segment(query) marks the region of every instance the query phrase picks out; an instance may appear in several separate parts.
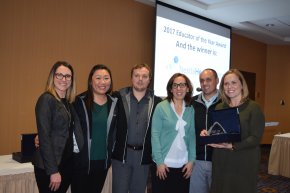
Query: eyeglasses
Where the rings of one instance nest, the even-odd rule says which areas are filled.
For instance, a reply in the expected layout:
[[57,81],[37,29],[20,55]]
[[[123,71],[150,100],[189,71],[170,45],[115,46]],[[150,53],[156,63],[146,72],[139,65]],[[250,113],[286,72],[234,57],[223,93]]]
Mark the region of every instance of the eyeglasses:
[[65,80],[70,81],[72,79],[72,75],[68,74],[65,75],[61,73],[55,73],[55,77],[60,80],[64,80],[63,79],[65,76]]
[[173,89],[177,89],[178,87],[181,88],[181,89],[186,87],[187,85],[187,83],[182,83],[176,84],[178,83],[173,83],[172,86]]

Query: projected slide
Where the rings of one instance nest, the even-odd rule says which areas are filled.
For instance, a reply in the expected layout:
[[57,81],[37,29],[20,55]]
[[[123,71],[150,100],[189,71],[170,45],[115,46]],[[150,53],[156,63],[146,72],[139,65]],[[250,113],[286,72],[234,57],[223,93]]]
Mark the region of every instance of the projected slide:
[[[211,27],[204,30],[191,25],[183,24],[187,22],[174,21],[170,19],[159,16],[156,17],[156,25],[155,56],[154,71],[154,91],[157,96],[167,96],[166,85],[169,79],[174,73],[178,72],[186,74],[192,81],[194,88],[199,87],[199,73],[206,68],[212,68],[216,70],[220,78],[229,69],[230,61],[230,35],[227,37],[218,33],[213,33],[210,29],[215,29]],[[199,25],[203,25],[199,20]],[[183,18],[179,17],[179,21]],[[194,94],[199,94],[195,92]]]

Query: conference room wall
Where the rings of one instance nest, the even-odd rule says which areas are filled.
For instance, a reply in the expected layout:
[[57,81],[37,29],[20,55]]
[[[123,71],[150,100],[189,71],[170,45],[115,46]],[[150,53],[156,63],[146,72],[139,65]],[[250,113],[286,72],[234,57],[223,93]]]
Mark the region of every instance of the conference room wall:
[[144,63],[152,64],[153,52],[155,11],[153,7],[131,0],[63,0],[59,1],[51,0],[28,0],[24,1],[14,0],[0,0],[0,21],[1,25],[0,36],[0,67],[1,77],[0,86],[1,90],[0,101],[0,155],[9,154],[20,150],[20,134],[36,132],[34,109],[37,98],[43,92],[49,71],[53,64],[60,59],[72,63],[76,73],[77,87],[78,94],[86,89],[87,76],[93,64],[104,63],[111,68],[114,80],[114,90],[130,84],[130,70],[133,65],[139,63]]
[[[249,39],[239,35],[233,34],[232,37],[232,49],[231,62],[232,68],[236,68],[245,71],[249,72],[256,73],[256,77],[255,100],[264,108],[265,85],[265,76],[266,68],[265,70],[266,63],[267,45],[263,43]],[[250,84],[252,83],[247,83]]]
[[[256,73],[256,91],[255,96],[256,100],[261,106],[265,114],[266,122],[278,122],[278,126],[269,126],[265,127],[264,134],[261,143],[264,144],[271,144],[275,134],[290,132],[290,118],[289,120],[290,108],[289,104],[290,98],[290,93],[289,89],[290,81],[290,46],[288,45],[282,46],[268,45],[234,34],[233,33],[232,50],[232,67],[245,71]],[[281,100],[284,100],[285,105],[280,104]]]
[[[290,84],[290,46],[275,46],[267,45],[267,57],[265,89],[266,90],[265,101],[265,108],[266,120],[269,122],[278,122],[279,124],[278,126],[268,127],[264,130],[266,131],[264,135],[270,135],[270,139],[266,142],[271,143],[273,139],[273,135],[280,133],[289,133],[290,131]],[[284,100],[284,105],[281,105],[281,100]]]
[[[102,63],[106,64],[112,69],[114,80],[114,90],[130,84],[130,78],[129,71],[133,64],[144,62],[152,64],[153,58],[155,15],[154,7],[142,4],[132,0],[106,0],[102,1],[88,0],[83,1],[75,0],[50,1],[28,0],[24,1],[12,0],[1,0],[0,5],[0,22],[2,26],[0,33],[1,42],[0,47],[0,86],[1,90],[0,101],[0,155],[9,154],[20,150],[20,134],[36,132],[34,112],[35,102],[44,88],[48,73],[53,63],[58,60],[67,60],[74,66],[77,77],[77,89],[79,93],[86,89],[87,76],[93,64]],[[265,97],[269,92],[276,93],[287,92],[285,85],[289,85],[290,79],[266,89],[265,83],[271,82],[273,78],[282,78],[280,73],[289,72],[287,62],[290,58],[286,53],[281,60],[279,53],[286,48],[272,46],[268,46],[259,42],[233,34],[232,53],[232,67],[247,71],[256,73],[256,99],[266,111],[266,118],[270,121],[280,120],[279,114],[275,114],[270,108],[278,102]],[[273,132],[266,139],[263,143],[271,143]],[[281,120],[286,127],[290,121],[286,119]],[[273,69],[279,65],[283,66],[279,71]],[[285,96],[286,103],[283,110],[289,107]],[[271,71],[271,79],[266,77]],[[278,117],[272,119],[272,114]],[[266,71],[266,67],[272,70]],[[268,134],[269,129],[265,129]],[[275,61],[271,62],[273,57]]]

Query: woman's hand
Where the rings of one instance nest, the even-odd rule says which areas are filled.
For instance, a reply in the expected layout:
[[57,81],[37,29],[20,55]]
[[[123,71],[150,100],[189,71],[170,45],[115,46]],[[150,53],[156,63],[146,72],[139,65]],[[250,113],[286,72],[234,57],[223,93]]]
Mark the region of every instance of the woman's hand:
[[189,162],[183,167],[182,172],[184,173],[183,177],[187,179],[191,176],[193,168],[193,163],[191,162]]
[[169,172],[169,169],[165,164],[161,164],[157,166],[157,168],[156,175],[160,178],[158,179],[164,180],[165,180],[165,179],[167,176],[167,172]]
[[59,189],[61,182],[61,176],[59,172],[57,173],[51,174],[50,177],[50,182],[49,187],[51,190],[52,191],[57,191]]
[[36,148],[39,148],[39,138],[37,134],[34,139],[34,143]]
[[221,143],[217,144],[209,144],[207,145],[215,148],[219,148],[230,149],[232,150],[233,148],[233,144],[231,143]]

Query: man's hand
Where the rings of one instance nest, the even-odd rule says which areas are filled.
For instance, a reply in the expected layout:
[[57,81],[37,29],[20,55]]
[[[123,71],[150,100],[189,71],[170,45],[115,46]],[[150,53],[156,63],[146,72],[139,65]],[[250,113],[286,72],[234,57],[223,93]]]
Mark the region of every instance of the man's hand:
[[208,136],[208,134],[207,130],[203,129],[200,134],[200,136]]

